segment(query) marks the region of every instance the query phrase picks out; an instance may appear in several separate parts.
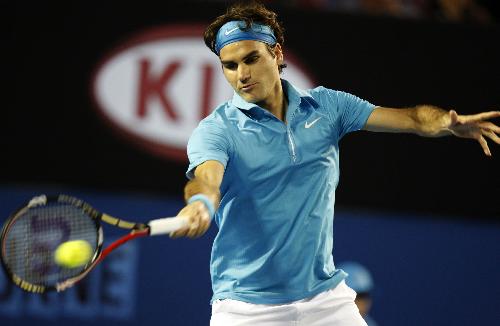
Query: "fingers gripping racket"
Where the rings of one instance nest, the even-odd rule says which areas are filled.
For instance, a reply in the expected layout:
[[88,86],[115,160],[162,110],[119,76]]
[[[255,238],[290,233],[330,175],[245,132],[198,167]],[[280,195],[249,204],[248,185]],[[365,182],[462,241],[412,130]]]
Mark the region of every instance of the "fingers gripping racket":
[[[187,225],[187,220],[179,217],[170,217],[153,220],[147,223],[137,223],[125,221],[100,212],[96,210],[82,200],[66,195],[47,196],[42,195],[33,198],[24,206],[11,215],[4,225],[0,236],[1,252],[1,262],[8,276],[14,284],[28,292],[41,293],[51,290],[62,291],[84,278],[90,271],[110,253],[119,246],[133,239],[153,235],[169,234]],[[80,266],[62,266],[56,262],[55,255],[58,247],[72,241],[84,241],[91,252],[88,261]],[[102,250],[104,239],[101,221],[121,228],[130,230],[130,233],[118,239]]]

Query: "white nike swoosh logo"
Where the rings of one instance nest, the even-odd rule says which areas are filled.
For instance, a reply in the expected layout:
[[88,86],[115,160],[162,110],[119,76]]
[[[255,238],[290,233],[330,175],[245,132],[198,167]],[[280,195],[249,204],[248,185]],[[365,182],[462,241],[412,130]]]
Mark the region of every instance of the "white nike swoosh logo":
[[310,123],[309,124],[306,120],[305,124],[305,128],[307,129],[311,127],[313,125],[319,120],[322,118],[320,117],[316,119]]
[[226,36],[230,34],[234,31],[238,29],[239,29],[239,27],[235,27],[237,28],[234,28],[230,30],[226,30],[225,33]]

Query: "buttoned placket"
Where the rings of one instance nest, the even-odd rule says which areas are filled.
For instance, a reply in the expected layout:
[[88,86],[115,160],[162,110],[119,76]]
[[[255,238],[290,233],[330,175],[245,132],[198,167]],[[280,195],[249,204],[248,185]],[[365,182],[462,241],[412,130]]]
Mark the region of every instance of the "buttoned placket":
[[291,163],[296,164],[297,162],[297,149],[293,134],[290,126],[293,121],[295,115],[294,111],[287,120],[287,123],[279,119],[274,115],[268,111],[264,109],[259,107],[263,112],[264,115],[278,123],[279,123],[283,131],[285,132],[288,145],[289,152],[291,161]]

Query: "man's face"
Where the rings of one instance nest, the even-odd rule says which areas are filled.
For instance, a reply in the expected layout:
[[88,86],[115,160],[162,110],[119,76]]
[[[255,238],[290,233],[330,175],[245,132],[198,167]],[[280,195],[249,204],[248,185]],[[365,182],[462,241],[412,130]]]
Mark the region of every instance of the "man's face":
[[248,102],[253,103],[265,102],[269,103],[273,101],[273,97],[280,82],[280,76],[278,67],[283,61],[283,57],[280,45],[278,43],[274,50],[275,57],[269,52],[265,44],[259,41],[246,40],[228,44],[220,50],[220,58],[224,75],[232,87],[242,98]]

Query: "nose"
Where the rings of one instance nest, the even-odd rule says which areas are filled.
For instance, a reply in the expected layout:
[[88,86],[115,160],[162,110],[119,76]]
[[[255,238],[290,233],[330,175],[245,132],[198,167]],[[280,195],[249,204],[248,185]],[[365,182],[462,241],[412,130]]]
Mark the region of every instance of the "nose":
[[244,64],[240,64],[238,67],[238,75],[239,81],[243,84],[250,80],[251,76],[250,70],[248,66]]

